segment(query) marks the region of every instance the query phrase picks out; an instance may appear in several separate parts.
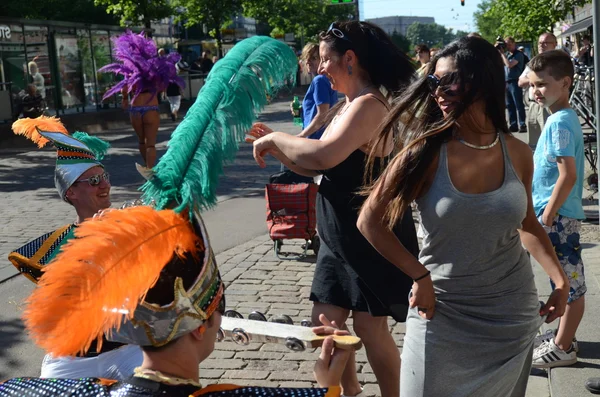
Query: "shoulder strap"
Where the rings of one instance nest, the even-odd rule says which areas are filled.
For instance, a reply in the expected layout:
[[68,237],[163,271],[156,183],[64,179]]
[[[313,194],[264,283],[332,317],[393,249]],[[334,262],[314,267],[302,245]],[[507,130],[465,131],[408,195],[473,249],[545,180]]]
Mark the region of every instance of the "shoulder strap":
[[381,103],[386,107],[386,109],[390,110],[391,106],[387,101],[383,100],[377,96],[371,93],[368,93],[364,95],[367,96],[368,96],[377,100]]

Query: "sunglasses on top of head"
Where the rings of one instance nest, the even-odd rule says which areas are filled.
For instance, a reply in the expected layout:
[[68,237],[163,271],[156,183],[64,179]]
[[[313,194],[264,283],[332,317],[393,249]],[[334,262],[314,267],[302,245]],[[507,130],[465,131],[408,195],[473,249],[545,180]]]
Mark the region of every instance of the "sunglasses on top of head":
[[92,176],[86,179],[82,179],[74,181],[76,182],[87,182],[90,186],[94,187],[99,185],[103,179],[105,181],[110,184],[110,177],[108,172],[104,172],[104,173]]
[[456,76],[454,73],[450,73],[438,78],[434,75],[427,75],[427,83],[430,91],[433,96],[436,96],[436,92],[438,88],[447,96],[451,97],[460,95],[459,89],[454,89],[452,88],[458,86],[458,83],[456,81]]
[[334,23],[333,21],[326,32],[326,34],[332,33],[331,34],[340,39],[344,40],[350,43],[352,43],[352,42],[340,29],[335,26],[335,21]]

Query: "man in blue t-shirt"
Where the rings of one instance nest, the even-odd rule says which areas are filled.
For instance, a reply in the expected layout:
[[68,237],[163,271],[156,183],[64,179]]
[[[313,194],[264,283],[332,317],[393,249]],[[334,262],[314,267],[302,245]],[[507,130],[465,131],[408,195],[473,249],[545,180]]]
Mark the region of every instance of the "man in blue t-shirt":
[[534,209],[539,220],[547,233],[570,283],[569,297],[567,307],[557,330],[552,330],[536,338],[538,346],[533,352],[533,367],[546,368],[571,365],[577,362],[577,344],[575,334],[584,313],[586,287],[581,253],[580,236],[581,220],[585,218],[582,203],[584,164],[583,133],[576,112],[569,106],[569,91],[573,80],[574,68],[569,56],[562,50],[551,50],[538,55],[529,64],[530,71],[528,77],[536,102],[549,109],[551,113],[540,136],[534,155],[534,172],[532,184],[532,196]]
[[337,101],[337,91],[332,90],[330,81],[324,75],[318,75],[319,57],[319,47],[314,43],[308,43],[303,50],[302,57],[306,64],[308,73],[315,76],[312,81],[302,103],[303,115],[303,131],[297,136],[315,139],[319,139],[323,133],[325,128],[324,124],[326,115],[329,110]]
[[499,50],[505,65],[506,93],[506,104],[509,114],[510,132],[527,132],[526,123],[526,116],[523,98],[523,90],[518,85],[518,80],[525,67],[525,58],[523,52],[518,50],[514,38],[508,36],[505,41],[506,54],[503,50],[504,46],[500,45],[501,42],[497,42],[496,46]]

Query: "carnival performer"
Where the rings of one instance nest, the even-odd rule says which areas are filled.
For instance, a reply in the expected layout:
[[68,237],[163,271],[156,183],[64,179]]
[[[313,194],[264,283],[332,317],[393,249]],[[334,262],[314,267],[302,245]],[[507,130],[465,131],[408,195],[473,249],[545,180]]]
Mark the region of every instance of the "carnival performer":
[[[390,130],[399,129],[398,153],[377,181],[362,209],[358,223],[359,229],[380,253],[414,280],[402,353],[401,396],[412,397],[460,396],[513,397],[525,395],[530,371],[534,339],[542,322],[551,322],[564,313],[569,291],[569,281],[562,269],[549,239],[536,217],[532,202],[533,159],[530,147],[509,134],[505,113],[503,63],[499,52],[486,40],[474,37],[464,37],[449,44],[434,57],[424,75],[407,89],[383,124],[378,141],[385,141]],[[418,261],[390,229],[414,201],[417,206],[424,232],[423,246]],[[557,286],[545,304],[539,302],[531,265],[524,244]],[[371,151],[370,165],[377,164],[376,152]]]
[[[260,166],[265,167],[265,155],[271,154],[294,172],[307,176],[322,175],[317,202],[317,224],[321,243],[310,298],[314,303],[312,321],[318,323],[318,314],[323,313],[342,327],[352,311],[354,332],[362,339],[383,397],[397,397],[399,393],[400,358],[396,344],[388,328],[387,317],[391,315],[396,321],[404,322],[408,308],[408,295],[412,282],[405,274],[378,254],[357,229],[358,210],[365,198],[360,194],[368,151],[374,149],[382,167],[392,150],[392,140],[374,147],[372,141],[376,137],[377,127],[389,111],[389,102],[379,89],[384,88],[389,94],[395,94],[408,84],[415,71],[409,58],[397,48],[383,30],[371,23],[351,21],[333,24],[320,35],[320,62],[319,73],[328,77],[333,89],[346,95],[346,99],[333,107],[327,122],[328,126],[320,139],[304,139],[281,132],[274,132],[263,124],[256,123],[249,133],[254,137],[254,157]],[[418,252],[418,245],[412,215],[408,210],[396,225],[397,235],[415,256]],[[357,378],[354,357],[351,357],[342,381],[343,395],[354,396],[362,392]]]
[[[55,185],[61,199],[74,207],[77,216],[75,222],[43,235],[10,253],[8,259],[22,274],[35,283],[39,281],[45,267],[55,260],[56,256],[73,237],[77,227],[91,218],[99,211],[111,207],[109,175],[101,161],[109,147],[108,143],[82,132],[75,132],[71,137],[61,121],[54,117],[41,117],[34,119],[20,119],[12,125],[14,133],[26,136],[41,148],[51,142],[57,150],[57,158],[55,172]],[[141,350],[136,346],[128,346],[118,343],[104,341],[101,345],[90,346],[87,353],[74,358],[46,355],[42,364],[41,377],[106,377],[120,379],[131,375],[134,369],[141,361]]]
[[122,98],[122,107],[130,113],[130,120],[138,138],[139,151],[144,161],[144,166],[135,163],[139,173],[148,178],[151,174],[150,169],[154,167],[156,160],[156,141],[160,120],[158,94],[166,90],[170,83],[177,83],[181,88],[185,87],[183,79],[177,75],[176,64],[181,58],[179,54],[172,52],[165,56],[159,56],[154,41],[145,37],[144,33],[136,34],[129,31],[113,40],[114,45],[113,56],[118,62],[107,65],[99,69],[99,72],[110,72],[121,75],[123,79],[103,95],[103,100],[121,92]]
[[[28,300],[25,316],[26,327],[35,342],[44,349],[60,356],[85,352],[95,340],[102,339],[105,332],[115,341],[139,345],[143,351],[143,362],[128,379],[121,381],[94,378],[64,379],[16,378],[0,384],[0,396],[53,396],[74,395],[138,397],[163,396],[175,397],[200,396],[309,396],[332,397],[340,395],[339,381],[349,355],[348,351],[334,349],[332,336],[327,337],[315,366],[315,377],[321,388],[288,388],[282,389],[215,384],[202,388],[199,366],[212,353],[225,309],[224,286],[202,221],[198,213],[180,215],[171,210],[159,210],[146,206],[107,211],[80,226],[76,232],[76,239],[60,253],[56,261],[48,266],[39,286]],[[348,334],[331,327],[320,327],[314,330],[322,334]]]

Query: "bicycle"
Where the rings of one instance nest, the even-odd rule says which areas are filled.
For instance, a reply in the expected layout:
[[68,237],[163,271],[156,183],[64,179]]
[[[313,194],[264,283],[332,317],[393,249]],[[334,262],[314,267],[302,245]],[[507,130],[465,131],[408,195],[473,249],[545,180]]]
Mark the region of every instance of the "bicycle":
[[575,69],[574,82],[571,94],[569,100],[571,106],[584,121],[583,125],[587,124],[595,133],[596,129],[595,98],[594,82],[595,82],[593,66],[575,65]]
[[598,181],[597,162],[598,158],[597,147],[597,137],[595,132],[593,133],[584,133],[584,155],[587,161],[590,166],[591,170],[587,172],[584,180],[586,185],[587,189],[592,192],[589,196],[585,198],[588,200],[592,200],[594,195],[598,192]]

